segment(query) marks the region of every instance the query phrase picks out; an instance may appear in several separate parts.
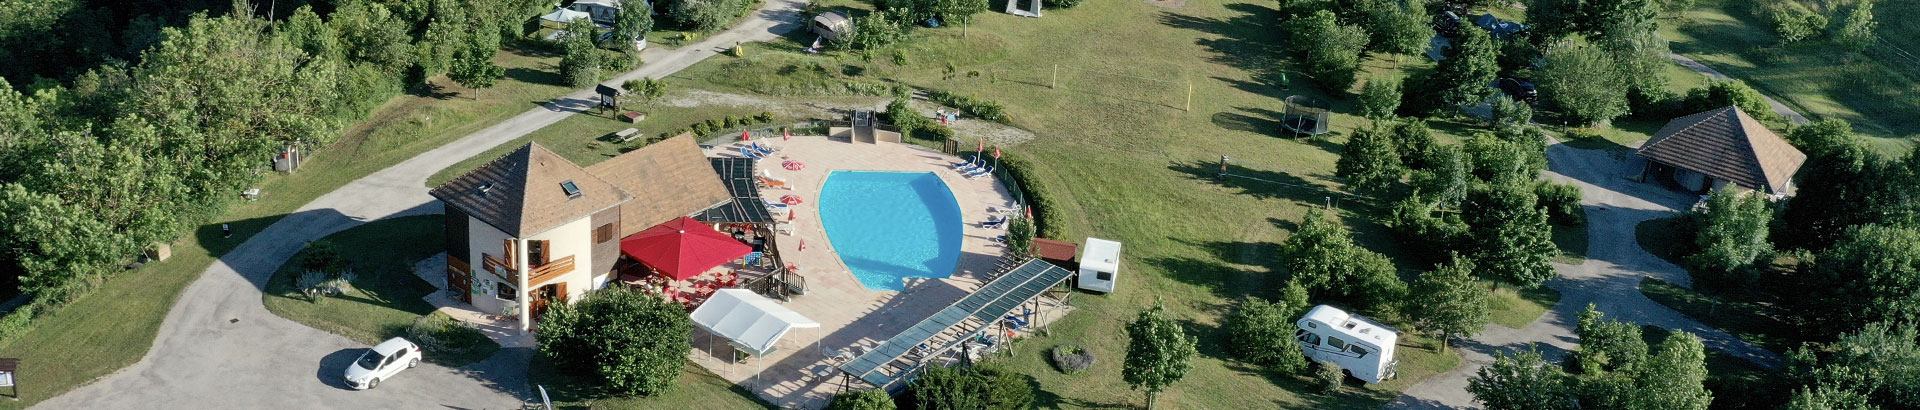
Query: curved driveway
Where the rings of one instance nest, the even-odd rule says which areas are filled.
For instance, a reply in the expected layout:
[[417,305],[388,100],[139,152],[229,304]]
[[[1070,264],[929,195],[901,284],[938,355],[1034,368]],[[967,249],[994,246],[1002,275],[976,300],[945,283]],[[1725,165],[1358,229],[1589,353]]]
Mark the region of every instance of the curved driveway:
[[[457,369],[425,364],[370,391],[349,391],[338,379],[360,343],[276,316],[263,308],[262,297],[266,278],[307,242],[376,219],[441,212],[440,205],[426,194],[425,179],[437,171],[591,107],[592,91],[583,89],[461,139],[355,181],[312,202],[263,230],[218,260],[182,293],[165,319],[150,350],[139,362],[90,384],[38,404],[38,408],[61,409],[450,409],[517,408],[526,395],[525,368],[530,349],[504,349],[492,359]],[[646,65],[610,80],[611,85],[642,76],[657,78],[672,74],[739,42],[766,41],[800,26],[800,0],[772,0],[736,27],[677,50],[650,49],[642,53]]]
[[1589,242],[1586,261],[1579,265],[1553,264],[1560,276],[1545,285],[1561,292],[1563,298],[1543,316],[1520,330],[1490,324],[1477,337],[1457,343],[1464,360],[1463,365],[1415,384],[1387,406],[1394,409],[1477,408],[1470,393],[1466,393],[1467,381],[1481,368],[1492,363],[1494,352],[1511,352],[1533,344],[1550,358],[1558,358],[1577,346],[1578,341],[1572,330],[1585,306],[1591,302],[1608,317],[1634,323],[1687,331],[1701,337],[1706,347],[1772,367],[1779,363],[1778,356],[1719,330],[1700,323],[1645,297],[1637,289],[1642,277],[1652,277],[1690,287],[1689,275],[1681,268],[1643,250],[1636,242],[1635,226],[1642,221],[1670,216],[1693,203],[1697,198],[1626,178],[1638,175],[1641,166],[1623,151],[1587,150],[1576,149],[1556,142],[1548,148],[1550,167],[1548,178],[1580,187],[1588,220]]

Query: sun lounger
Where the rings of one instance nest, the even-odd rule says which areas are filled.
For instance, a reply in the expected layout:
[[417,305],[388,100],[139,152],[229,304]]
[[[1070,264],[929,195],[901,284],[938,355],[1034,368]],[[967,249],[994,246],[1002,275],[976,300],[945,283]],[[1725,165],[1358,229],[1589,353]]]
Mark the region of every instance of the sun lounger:
[[763,155],[770,155],[778,151],[780,149],[771,145],[764,145],[760,144],[756,141],[751,144],[754,150],[758,152]]
[[776,202],[768,201],[762,197],[762,202],[766,205],[769,210],[778,211],[785,211],[789,209],[789,205],[781,203]]
[[965,176],[969,179],[976,179],[991,176],[995,168],[991,165],[986,168],[972,172],[967,173]]
[[740,152],[744,157],[752,159],[761,159],[765,157],[748,147],[742,146],[740,148]]
[[757,178],[761,186],[768,188],[790,189],[786,182],[782,180],[774,179],[762,176]]
[[972,157],[967,161],[952,165],[952,168],[961,172],[968,172],[978,168],[978,155]]
[[1004,217],[1001,217],[980,223],[981,228],[1003,228],[1007,223],[1010,218]]

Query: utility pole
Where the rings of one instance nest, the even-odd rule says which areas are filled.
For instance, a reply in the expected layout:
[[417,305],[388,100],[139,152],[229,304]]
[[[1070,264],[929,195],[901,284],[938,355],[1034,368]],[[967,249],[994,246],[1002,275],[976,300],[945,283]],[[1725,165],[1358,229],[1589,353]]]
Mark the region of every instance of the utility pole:
[[1057,83],[1058,71],[1059,67],[1057,63],[1053,65],[1052,78],[1050,84],[1050,88],[1057,89]]

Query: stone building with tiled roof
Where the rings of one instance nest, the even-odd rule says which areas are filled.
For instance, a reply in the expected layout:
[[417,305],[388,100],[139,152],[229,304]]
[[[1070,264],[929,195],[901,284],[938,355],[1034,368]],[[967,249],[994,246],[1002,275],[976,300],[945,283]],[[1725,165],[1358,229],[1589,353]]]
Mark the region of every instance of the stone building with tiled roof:
[[1682,187],[1697,192],[1704,192],[1731,184],[1741,188],[1778,195],[1790,195],[1792,191],[1792,178],[1807,156],[1735,106],[1722,108],[1673,119],[1636,151],[1636,155],[1648,161],[1642,175],[1658,178],[1669,178]]
[[517,316],[523,329],[529,329],[548,303],[565,302],[608,283],[621,256],[619,239],[671,219],[697,214],[733,199],[698,145],[689,136],[667,139],[584,168],[533,142],[432,189],[429,194],[445,203],[448,288],[457,290],[462,300],[485,312]]

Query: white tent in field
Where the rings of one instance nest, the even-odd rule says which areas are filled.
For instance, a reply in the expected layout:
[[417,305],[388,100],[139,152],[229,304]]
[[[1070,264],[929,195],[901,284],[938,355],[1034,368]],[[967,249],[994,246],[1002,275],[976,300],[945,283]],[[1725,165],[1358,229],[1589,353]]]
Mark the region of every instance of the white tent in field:
[[541,16],[542,20],[564,24],[577,19],[590,18],[590,13],[581,11],[570,10],[562,8],[558,8],[552,12]]

